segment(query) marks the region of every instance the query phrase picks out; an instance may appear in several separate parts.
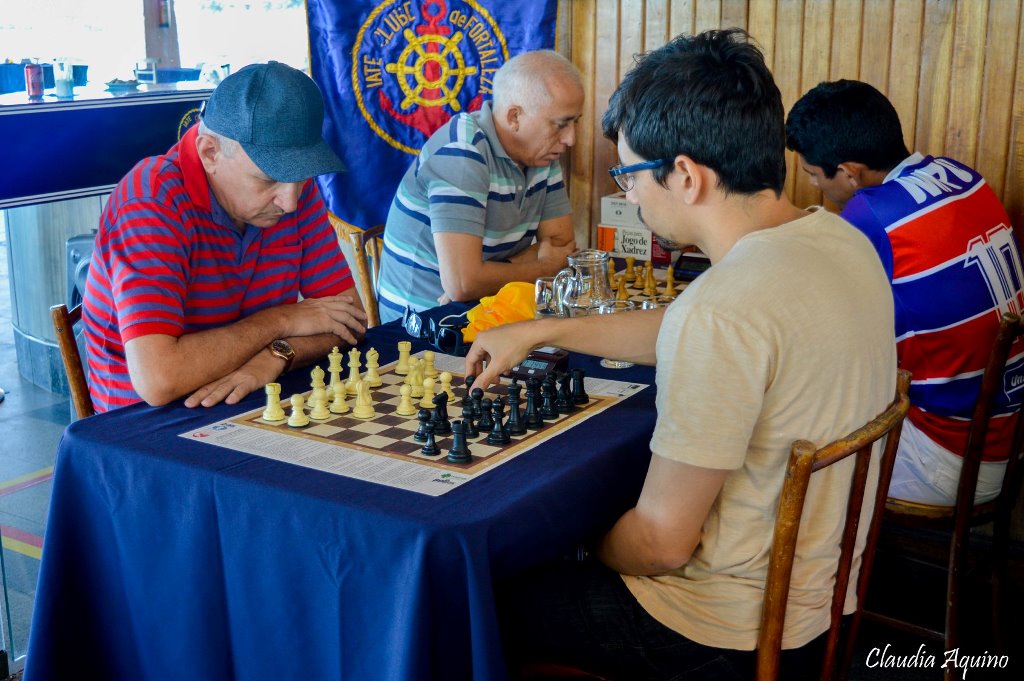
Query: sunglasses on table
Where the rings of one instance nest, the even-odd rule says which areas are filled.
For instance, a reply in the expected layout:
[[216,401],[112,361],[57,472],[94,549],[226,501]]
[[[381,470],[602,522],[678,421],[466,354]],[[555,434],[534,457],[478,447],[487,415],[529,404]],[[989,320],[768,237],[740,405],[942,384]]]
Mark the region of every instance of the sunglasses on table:
[[438,320],[428,317],[425,321],[422,316],[406,307],[402,321],[402,326],[411,337],[416,339],[425,340],[436,350],[442,353],[457,356],[464,356],[469,348],[469,344],[463,341],[462,330],[468,323],[465,312],[457,315],[449,315]]

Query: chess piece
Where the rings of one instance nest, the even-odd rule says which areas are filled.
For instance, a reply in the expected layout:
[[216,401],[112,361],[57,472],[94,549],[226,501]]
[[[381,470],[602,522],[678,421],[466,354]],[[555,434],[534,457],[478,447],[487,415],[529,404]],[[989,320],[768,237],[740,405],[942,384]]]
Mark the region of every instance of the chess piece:
[[651,262],[647,262],[645,266],[645,282],[643,290],[644,296],[653,297],[657,295],[657,282],[653,272],[653,267]]
[[476,427],[473,417],[473,410],[471,405],[467,403],[462,408],[463,423],[465,424],[465,433],[466,437],[475,438],[479,436],[479,431]]
[[321,367],[315,366],[311,373],[311,386],[312,390],[308,401],[311,407],[315,407],[321,398],[326,399],[327,397],[326,386],[324,381],[325,373]]
[[382,384],[382,380],[379,375],[378,371],[379,365],[379,354],[372,346],[366,354],[366,372],[363,378],[368,384],[372,388],[380,387]]
[[409,362],[412,345],[410,341],[400,341],[397,345],[399,353],[398,361],[394,371],[396,374],[404,376],[407,375],[409,367]]
[[424,378],[436,378],[439,372],[437,370],[435,366],[435,352],[428,350],[423,353],[424,366],[423,373]]
[[361,375],[359,369],[362,365],[360,361],[360,352],[356,348],[352,348],[349,353],[349,361],[348,366],[350,370],[349,378],[346,383],[346,388],[349,395],[357,395],[357,383],[361,381]]
[[281,405],[280,400],[281,385],[278,383],[268,383],[265,387],[265,392],[267,396],[266,407],[262,415],[263,420],[273,422],[277,422],[285,419],[285,413]]
[[448,403],[452,403],[456,401],[456,397],[454,393],[451,385],[453,378],[452,374],[446,371],[441,373],[439,378],[441,382],[440,391],[444,393],[448,396]]
[[508,402],[510,407],[509,417],[506,424],[506,430],[511,435],[521,435],[527,432],[526,426],[523,422],[522,415],[520,410],[522,385],[515,381],[508,386],[509,398]]
[[295,394],[290,398],[291,406],[291,413],[286,424],[291,427],[302,427],[306,426],[310,423],[310,419],[306,415],[304,411],[304,397],[300,394]]
[[352,412],[353,417],[366,420],[374,418],[376,415],[373,404],[369,386],[365,381],[359,380],[356,385],[356,405]]
[[555,405],[559,412],[565,414],[575,411],[577,408],[573,401],[571,389],[571,374],[564,373],[556,378],[559,384],[558,396]]
[[341,375],[343,371],[342,364],[343,356],[338,347],[334,346],[328,355],[329,365],[328,370],[330,377],[330,382],[328,385],[328,395],[335,395],[334,387],[336,383],[343,382]]
[[609,287],[610,289],[614,290],[616,285],[616,268],[614,260],[611,256],[608,260],[607,270]]
[[423,397],[424,391],[423,360],[412,358],[410,361],[409,377],[409,382],[411,389],[411,395],[414,399]]
[[675,298],[677,291],[676,293],[674,278],[674,269],[671,265],[667,268],[666,275],[664,293],[665,296]]
[[492,429],[486,440],[487,443],[493,445],[501,445],[508,444],[511,439],[503,424],[503,413],[504,402],[499,398],[496,399],[492,408],[493,414],[493,424]]
[[630,295],[627,289],[627,283],[624,275],[619,275],[616,290],[616,300],[622,301],[629,300]]
[[312,400],[312,408],[309,414],[309,418],[319,421],[325,421],[331,417],[331,413],[328,408],[328,403],[327,394],[325,389],[321,389],[315,400]]
[[464,428],[464,422],[458,420],[451,423],[453,439],[452,447],[447,456],[448,461],[452,463],[467,463],[471,461],[471,454],[466,442],[466,434]]
[[421,409],[418,411],[417,418],[419,425],[417,431],[412,435],[413,439],[419,442],[426,442],[427,438],[427,432],[426,427],[431,419],[431,414],[429,410],[425,409]]
[[482,400],[484,392],[481,388],[476,388],[471,391],[471,405],[473,409],[473,418],[478,421],[482,416]]
[[585,379],[585,374],[584,369],[576,367],[571,370],[572,376],[572,390],[573,402],[578,405],[587,404],[589,401],[589,396],[585,391],[584,385]]
[[433,406],[432,421],[435,426],[435,433],[442,436],[448,435],[452,432],[447,410],[447,402],[446,395],[442,394],[435,395],[433,402]]
[[343,381],[339,380],[332,385],[334,398],[328,410],[334,414],[343,414],[349,412],[350,408],[346,400],[347,392],[346,386]]
[[493,404],[491,399],[487,398],[482,398],[480,402],[481,414],[477,422],[477,426],[479,430],[484,431],[490,430],[493,426],[493,418],[491,412]]
[[629,255],[626,259],[624,274],[625,281],[629,283],[634,281],[636,277],[635,273],[634,268],[635,257]]
[[421,449],[421,453],[426,456],[435,456],[440,453],[440,450],[436,443],[435,434],[435,425],[429,421],[425,423],[426,441],[424,445]]
[[465,378],[465,386],[466,392],[463,400],[465,404],[470,398],[470,389],[475,381],[476,377],[473,375],[467,375]]
[[531,430],[539,430],[543,425],[543,420],[539,412],[537,403],[539,392],[537,389],[538,383],[534,377],[527,380],[527,388],[526,397],[527,401],[524,416],[525,426]]
[[542,389],[542,405],[540,409],[540,415],[543,420],[548,421],[556,420],[559,416],[559,412],[555,404],[557,397],[557,392],[555,386],[554,376],[549,374],[545,379]]
[[419,404],[421,407],[430,408],[434,405],[435,387],[435,379],[429,377],[424,379],[423,383],[422,398]]
[[411,399],[411,387],[408,385],[402,385],[400,388],[400,403],[396,409],[395,413],[402,416],[411,416],[417,414],[417,410]]

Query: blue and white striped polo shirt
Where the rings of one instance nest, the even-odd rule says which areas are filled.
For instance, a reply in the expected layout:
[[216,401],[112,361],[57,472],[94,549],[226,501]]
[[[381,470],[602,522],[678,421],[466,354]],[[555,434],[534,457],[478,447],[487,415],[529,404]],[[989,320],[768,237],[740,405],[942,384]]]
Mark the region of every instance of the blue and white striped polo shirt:
[[481,236],[484,260],[503,260],[527,248],[534,240],[539,222],[568,215],[571,211],[559,161],[544,167],[528,167],[525,172],[502,148],[494,127],[491,104],[487,101],[478,112],[458,114],[431,136],[401,181],[387,218],[378,290],[381,322],[400,318],[406,306],[418,311],[434,307],[443,293],[433,233],[454,232]]

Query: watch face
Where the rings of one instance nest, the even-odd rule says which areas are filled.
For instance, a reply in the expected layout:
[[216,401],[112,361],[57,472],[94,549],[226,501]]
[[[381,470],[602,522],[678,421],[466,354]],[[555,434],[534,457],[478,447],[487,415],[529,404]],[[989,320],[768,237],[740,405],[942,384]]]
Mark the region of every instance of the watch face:
[[283,340],[274,340],[271,344],[273,351],[280,354],[285,357],[290,357],[295,353],[290,345],[290,344]]

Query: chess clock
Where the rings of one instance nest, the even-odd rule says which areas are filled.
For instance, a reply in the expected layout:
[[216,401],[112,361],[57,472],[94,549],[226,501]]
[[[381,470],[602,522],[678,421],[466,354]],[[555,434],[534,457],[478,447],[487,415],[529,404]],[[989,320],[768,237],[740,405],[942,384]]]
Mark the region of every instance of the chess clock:
[[566,372],[568,363],[568,351],[558,348],[546,346],[531,351],[518,365],[511,367],[508,376],[523,381],[529,378],[543,379],[550,373],[555,371]]

